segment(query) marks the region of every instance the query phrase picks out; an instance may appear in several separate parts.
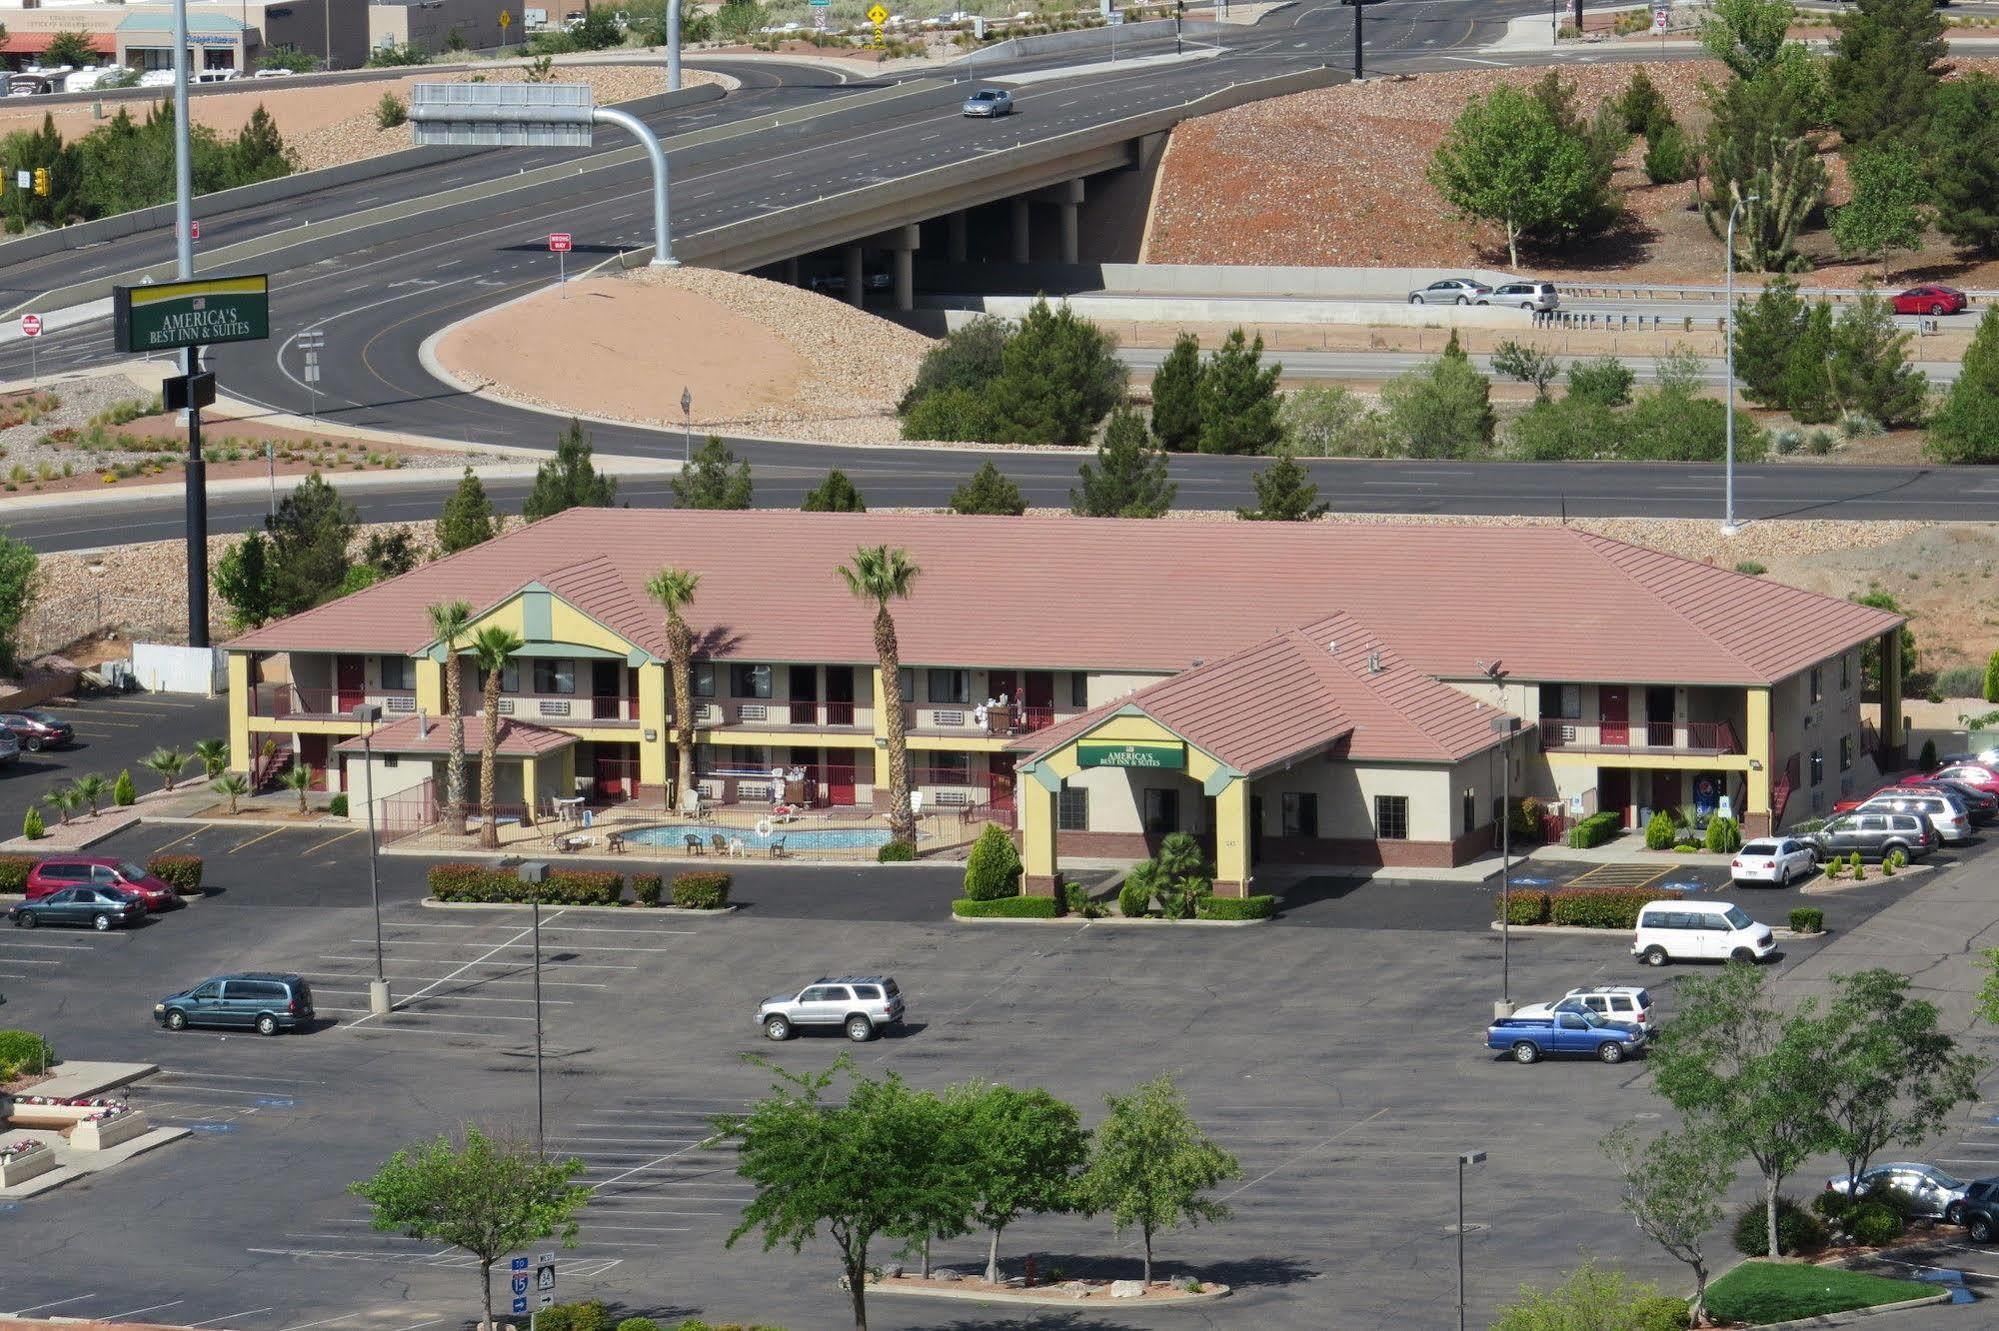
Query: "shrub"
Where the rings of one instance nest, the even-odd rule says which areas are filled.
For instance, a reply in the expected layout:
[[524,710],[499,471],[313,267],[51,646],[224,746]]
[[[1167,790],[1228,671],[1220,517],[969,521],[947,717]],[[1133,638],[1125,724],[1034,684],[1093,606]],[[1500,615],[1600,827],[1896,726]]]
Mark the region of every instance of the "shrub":
[[1858,1200],[1846,1193],[1827,1189],[1814,1196],[1810,1208],[1831,1227],[1844,1228],[1846,1219],[1858,1204]]
[[640,873],[630,876],[629,884],[634,900],[643,907],[655,907],[659,905],[664,884],[662,876],[657,873]]
[[1592,928],[1617,929],[1635,929],[1638,913],[1650,901],[1680,899],[1681,894],[1650,889],[1603,888],[1559,891],[1549,894],[1549,919],[1552,924]]
[[202,886],[204,861],[201,856],[186,854],[161,854],[150,857],[145,864],[146,871],[171,886],[178,893],[198,892]]
[[1022,866],[1018,851],[1008,833],[996,823],[988,823],[979,835],[969,854],[964,877],[965,896],[973,900],[986,901],[1019,895]]
[[601,1300],[590,1300],[585,1302],[557,1304],[539,1311],[536,1317],[536,1331],[613,1331],[615,1324],[607,1307]]
[[1990,680],[1989,667],[1982,668],[1972,664],[1959,664],[1944,668],[1936,672],[1933,683],[1934,690],[1944,698],[1957,699],[1970,699],[1983,697]]
[[1270,918],[1275,913],[1277,900],[1273,895],[1255,895],[1242,898],[1220,898],[1209,896],[1200,899],[1196,908],[1196,918],[1216,920],[1257,920]]
[[1102,918],[1107,912],[1106,906],[1092,898],[1086,888],[1080,883],[1064,881],[1059,884],[1059,894],[1064,914],[1072,914],[1088,919]]
[[[1790,1198],[1779,1196],[1778,1201],[1778,1241],[1785,1255],[1818,1248],[1824,1244],[1826,1233],[1824,1224]],[[1767,1222],[1763,1202],[1758,1200],[1747,1204],[1739,1214],[1733,1233],[1733,1242],[1738,1252],[1751,1257],[1767,1256]]]
[[[511,870],[480,864],[447,863],[432,866],[426,875],[432,895],[440,901],[526,904],[535,898],[535,889],[518,878]],[[546,905],[609,905],[618,903],[624,882],[619,874],[609,871],[555,870],[539,888],[539,899]]]
[[1884,859],[1883,864],[1884,870],[1891,872],[1906,867],[1908,861],[1906,853],[1899,849],[1890,852]]
[[1750,560],[1739,561],[1735,566],[1735,570],[1739,573],[1751,576],[1761,576],[1767,572],[1767,566],[1758,561]]
[[1622,813],[1614,810],[1606,810],[1584,817],[1569,830],[1567,844],[1572,848],[1587,848],[1597,846],[1614,838],[1622,828]]
[[1669,850],[1677,840],[1678,828],[1672,816],[1668,812],[1661,811],[1653,814],[1646,824],[1645,833],[1645,843],[1648,850]]
[[730,874],[714,871],[690,871],[674,875],[671,887],[671,898],[675,906],[687,909],[718,909],[727,905],[732,879]]
[[51,1043],[37,1033],[19,1030],[0,1030],[0,1081],[7,1081],[24,1074],[43,1071],[55,1061],[55,1052]]
[[375,106],[375,119],[379,128],[390,129],[403,125],[407,120],[407,108],[405,103],[392,92],[385,92]]
[[1515,888],[1505,895],[1495,894],[1494,903],[1495,918],[1504,912],[1508,923],[1523,925],[1547,923],[1549,912],[1549,893],[1536,889]]
[[1884,877],[1893,877],[1901,866],[1894,863],[1892,854],[1883,858],[1881,869]]
[[909,842],[899,841],[892,841],[883,845],[877,850],[877,863],[892,863],[913,862],[917,857],[915,846]]
[[1815,934],[1823,929],[1823,910],[1818,908],[1798,907],[1790,910],[1788,914],[1789,927],[1794,933],[1805,934]]
[[1615,356],[1606,355],[1587,360],[1572,361],[1567,372],[1568,396],[1595,402],[1606,407],[1617,407],[1629,404],[1635,380],[1635,373]]
[[40,839],[46,836],[45,824],[38,808],[31,806],[24,816],[22,833],[24,838],[30,840]]
[[1848,866],[1856,881],[1863,881],[1866,877],[1866,869],[1858,851],[1854,851],[1850,856]]
[[640,1317],[633,1317],[625,1319],[617,1324],[616,1331],[659,1331],[658,1324],[650,1318]]
[[0,893],[23,893],[28,875],[34,865],[40,861],[38,856],[0,855]]
[[1139,874],[1135,869],[1120,886],[1118,894],[1119,913],[1126,918],[1139,918],[1149,913],[1152,894],[1152,879],[1147,875]]
[[329,802],[329,813],[335,817],[346,817],[349,812],[349,799],[347,793],[334,793]]
[[1849,1218],[1847,1228],[1857,1243],[1872,1247],[1883,1246],[1902,1236],[1906,1224],[1894,1208],[1877,1201],[1869,1200],[1854,1210]]
[[1919,768],[1925,772],[1937,770],[1938,762],[1938,755],[1935,740],[1931,738],[1924,741],[1919,754]]
[[1545,839],[1544,822],[1544,808],[1541,801],[1533,797],[1525,797],[1518,801],[1511,811],[1510,836],[1527,841],[1541,841]]
[[1713,853],[1733,853],[1741,848],[1742,841],[1739,825],[1734,819],[1717,815],[1710,818],[1705,832],[1704,845],[1706,850]]
[[1686,1331],[1690,1324],[1690,1309],[1686,1299],[1665,1295],[1654,1295],[1634,1300],[1629,1309],[1629,1324],[1633,1331]]
[[954,915],[975,918],[1022,918],[1055,919],[1060,915],[1060,903],[1055,897],[1027,896],[1015,896],[986,900],[963,898],[954,900],[952,907]]
[[1642,165],[1651,184],[1661,185],[1686,181],[1693,173],[1695,153],[1691,140],[1678,125],[1669,123],[1648,139]]

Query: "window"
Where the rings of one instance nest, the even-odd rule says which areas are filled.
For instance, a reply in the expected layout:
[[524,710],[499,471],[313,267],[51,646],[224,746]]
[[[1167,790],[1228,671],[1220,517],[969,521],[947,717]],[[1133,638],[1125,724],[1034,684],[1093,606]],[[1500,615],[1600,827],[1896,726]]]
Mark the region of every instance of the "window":
[[712,662],[693,662],[690,667],[692,692],[695,697],[715,697],[715,670]]
[[1824,775],[1824,763],[1822,750],[1813,750],[1810,756],[1810,771],[1809,784],[1816,786],[1822,784]]
[[1065,786],[1058,794],[1058,829],[1064,831],[1084,831],[1088,829],[1088,792],[1086,788]]
[[1552,719],[1581,719],[1581,686],[1577,684],[1548,683],[1540,687],[1540,709],[1542,717]]
[[1813,667],[1809,673],[1809,702],[1816,703],[1823,700],[1823,670],[1819,667]]
[[927,781],[932,784],[965,785],[971,782],[971,755],[966,753],[938,752],[927,755]]
[[1476,825],[1476,796],[1474,791],[1468,789],[1461,795],[1461,816],[1463,832],[1470,833]]
[[414,688],[414,663],[406,657],[384,655],[380,659],[380,687],[386,690],[410,690]]
[[1383,840],[1408,840],[1408,800],[1406,796],[1382,796],[1375,796],[1375,821],[1377,838]]
[[969,671],[960,669],[932,668],[927,671],[928,700],[932,703],[967,705],[970,701]]
[[570,695],[575,693],[575,675],[574,662],[567,659],[537,659],[533,666],[534,693]]
[[1078,708],[1086,708],[1088,704],[1088,676],[1082,672],[1071,672],[1071,706]]
[[1839,771],[1844,772],[1851,770],[1853,764],[1854,750],[1854,743],[1852,735],[1841,736],[1839,747]]
[[882,996],[879,986],[873,985],[855,985],[852,991],[857,998],[865,1000],[880,1000]]
[[1144,791],[1143,806],[1143,830],[1150,835],[1169,834],[1180,830],[1179,809],[1179,791],[1175,789],[1148,788]]
[[[509,660],[501,669],[501,691],[507,693],[516,693],[520,691],[520,669],[518,661]],[[488,672],[481,670],[477,670],[477,688],[482,692]]]
[[1281,793],[1281,815],[1282,835],[1289,837],[1318,837],[1317,806],[1317,797],[1315,792],[1287,792]]
[[730,695],[738,697],[767,699],[772,696],[772,670],[768,664],[752,664],[732,663],[729,667],[729,683]]
[[1851,668],[1852,658],[1851,653],[1843,653],[1840,658],[1840,686],[1843,691],[1850,691],[1852,674]]

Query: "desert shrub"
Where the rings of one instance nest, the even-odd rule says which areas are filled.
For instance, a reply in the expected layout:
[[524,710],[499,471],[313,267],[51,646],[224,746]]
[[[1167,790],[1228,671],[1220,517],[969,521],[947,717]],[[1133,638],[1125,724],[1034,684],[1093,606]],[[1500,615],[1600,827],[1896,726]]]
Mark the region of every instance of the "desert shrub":
[[1541,801],[1531,796],[1518,800],[1510,811],[1510,836],[1527,841],[1540,841],[1544,839],[1544,807]]
[[1995,653],[1991,663],[1984,668],[1969,664],[1954,665],[1939,670],[1935,677],[1934,687],[1939,694],[1948,699],[1968,699],[1984,697],[1995,681],[1992,672],[1992,664],[1999,664],[1999,653]]
[[1793,932],[1803,934],[1813,934],[1822,931],[1824,914],[1822,909],[1806,907],[1791,908],[1788,914],[1789,927]]
[[407,122],[407,105],[392,92],[384,92],[373,111],[378,128],[389,129],[398,127]]
[[1669,850],[1677,841],[1678,827],[1670,813],[1662,811],[1653,814],[1647,822],[1645,830],[1645,842],[1648,849],[1655,850]]
[[1920,769],[1927,772],[1936,770],[1938,763],[1937,747],[1934,739],[1925,739],[1919,754],[1919,763]]
[[1717,815],[1709,819],[1704,838],[1704,844],[1707,851],[1717,853],[1733,853],[1741,848],[1742,841],[1739,824],[1733,819]]
[[1543,890],[1514,888],[1506,895],[1495,894],[1495,917],[1503,911],[1510,924],[1533,925],[1547,922],[1550,908],[1549,893]]
[[144,863],[147,872],[165,882],[178,893],[188,893],[200,890],[203,878],[203,860],[201,856],[186,854],[162,854],[153,856]]
[[986,901],[1019,895],[1022,866],[1018,851],[1008,833],[996,823],[988,823],[976,840],[968,856],[964,878],[965,896],[971,900]]
[[1152,896],[1152,881],[1149,875],[1140,874],[1135,867],[1120,886],[1118,894],[1119,913],[1126,918],[1137,918],[1148,914]]
[[952,910],[955,915],[976,918],[1027,918],[1050,919],[1057,918],[1060,913],[1060,903],[1055,897],[1027,896],[1013,896],[987,900],[965,898],[954,900]]
[[0,1081],[8,1081],[19,1076],[44,1070],[55,1061],[55,1052],[51,1043],[37,1033],[19,1030],[0,1030]]
[[671,898],[674,906],[686,909],[718,909],[727,905],[732,879],[728,873],[709,871],[690,871],[674,875],[671,887]]
[[560,1303],[539,1311],[536,1317],[536,1331],[614,1331],[615,1323],[606,1305],[600,1299],[574,1303]]
[[1736,572],[1751,576],[1761,576],[1767,572],[1767,566],[1758,561],[1750,560],[1738,561],[1734,568]]
[[116,807],[128,807],[136,803],[137,796],[134,783],[128,770],[122,770],[113,785],[112,802]]
[[24,891],[26,880],[34,865],[40,861],[38,856],[0,855],[0,893],[20,893]]
[[630,876],[629,885],[634,899],[640,906],[655,907],[659,905],[663,889],[663,877],[656,873],[640,873]]
[[[440,901],[527,904],[537,896],[536,887],[522,882],[513,871],[482,864],[447,863],[431,866],[427,879],[432,895]],[[541,903],[551,905],[616,905],[622,893],[623,878],[613,871],[555,870],[537,890]]]
[[617,1324],[616,1331],[660,1331],[657,1323],[653,1319],[642,1317],[633,1317],[625,1319]]
[[1692,143],[1684,131],[1676,124],[1669,123],[1648,139],[1642,166],[1652,184],[1666,184],[1683,182],[1692,176],[1695,154]]
[[1572,361],[1567,372],[1569,397],[1591,401],[1607,407],[1619,407],[1629,404],[1635,380],[1635,373],[1615,356],[1606,355],[1586,360]]
[[913,862],[917,857],[915,846],[909,842],[899,841],[891,841],[881,846],[877,852],[877,863],[888,863]]
[[1891,873],[1907,866],[1908,860],[1906,853],[1899,849],[1890,852],[1883,860],[1884,871]]
[[1269,895],[1258,895],[1241,898],[1229,898],[1205,897],[1197,904],[1196,918],[1218,920],[1257,920],[1270,918],[1276,911],[1276,897]]
[[[1826,1235],[1825,1226],[1813,1215],[1790,1198],[1780,1196],[1777,1203],[1778,1217],[1778,1241],[1784,1256],[1815,1249],[1823,1245]],[[1767,1257],[1767,1221],[1763,1203],[1757,1199],[1742,1208],[1733,1229],[1733,1243],[1738,1252],[1751,1257]]]
[[1581,819],[1569,831],[1567,844],[1572,848],[1587,848],[1597,846],[1614,838],[1622,828],[1622,813],[1614,810],[1604,810]]
[[1088,919],[1098,919],[1108,913],[1106,907],[1092,898],[1087,888],[1079,882],[1063,881],[1058,884],[1063,915],[1075,915]]
[[1857,1243],[1878,1248],[1892,1242],[1901,1236],[1906,1227],[1903,1217],[1892,1207],[1870,1199],[1854,1210],[1848,1219],[1847,1228]]
[[1650,901],[1680,899],[1681,894],[1650,889],[1604,888],[1559,891],[1549,894],[1549,919],[1552,924],[1591,928],[1620,929],[1635,928],[1639,911]]
[[1690,1309],[1686,1299],[1667,1295],[1653,1295],[1635,1300],[1628,1309],[1629,1324],[1633,1331],[1686,1331],[1690,1324]]
[[24,838],[31,841],[46,837],[45,823],[38,808],[30,806],[24,816],[22,834]]
[[349,800],[346,793],[337,793],[329,800],[329,813],[335,817],[346,817],[349,812]]

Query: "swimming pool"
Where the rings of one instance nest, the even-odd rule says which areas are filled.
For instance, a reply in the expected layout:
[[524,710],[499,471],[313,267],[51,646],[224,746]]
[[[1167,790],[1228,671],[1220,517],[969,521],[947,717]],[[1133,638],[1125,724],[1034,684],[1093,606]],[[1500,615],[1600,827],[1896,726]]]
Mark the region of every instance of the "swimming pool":
[[754,851],[766,849],[777,837],[783,837],[787,854],[820,850],[875,849],[890,841],[889,829],[878,827],[830,828],[808,828],[780,825],[773,825],[770,839],[762,838],[752,828],[726,828],[709,825],[669,825],[640,828],[623,834],[626,842],[680,849],[686,836],[698,836],[706,847],[716,835],[742,841],[747,849]]

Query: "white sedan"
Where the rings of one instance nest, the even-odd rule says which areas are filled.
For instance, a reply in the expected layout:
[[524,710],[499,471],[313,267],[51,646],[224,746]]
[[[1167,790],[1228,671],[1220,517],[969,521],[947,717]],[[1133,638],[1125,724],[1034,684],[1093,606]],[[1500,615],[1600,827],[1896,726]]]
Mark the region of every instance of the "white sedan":
[[1731,863],[1731,877],[1734,884],[1758,883],[1786,887],[1793,881],[1810,877],[1814,871],[1816,862],[1812,849],[1804,842],[1790,838],[1764,838],[1744,843]]

